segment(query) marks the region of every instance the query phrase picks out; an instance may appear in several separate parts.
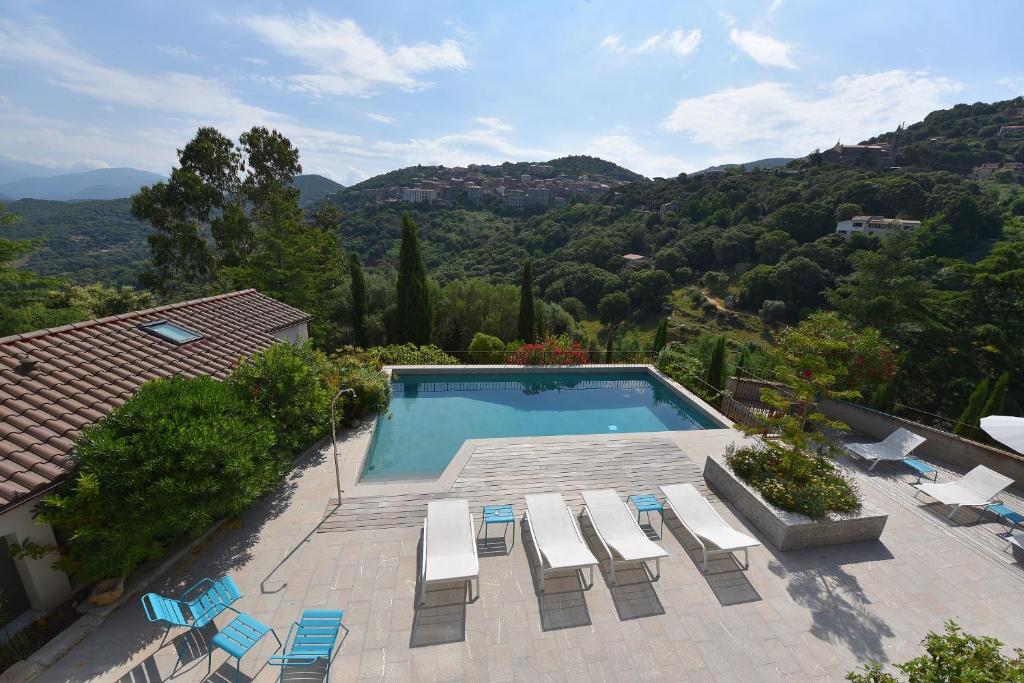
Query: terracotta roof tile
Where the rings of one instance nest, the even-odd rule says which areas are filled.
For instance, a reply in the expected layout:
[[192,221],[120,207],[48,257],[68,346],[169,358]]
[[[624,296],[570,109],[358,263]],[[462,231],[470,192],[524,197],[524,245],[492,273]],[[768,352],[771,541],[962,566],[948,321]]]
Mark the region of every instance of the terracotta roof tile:
[[[272,332],[310,320],[305,313],[252,290],[248,290],[12,336],[0,339],[0,510],[64,477],[71,468],[74,441],[82,429],[125,401],[144,382],[158,377],[208,375],[224,379],[241,358],[276,343]],[[199,341],[177,346],[139,328],[141,323],[167,320],[203,335]],[[13,370],[27,354],[40,361],[28,375],[20,375]]]

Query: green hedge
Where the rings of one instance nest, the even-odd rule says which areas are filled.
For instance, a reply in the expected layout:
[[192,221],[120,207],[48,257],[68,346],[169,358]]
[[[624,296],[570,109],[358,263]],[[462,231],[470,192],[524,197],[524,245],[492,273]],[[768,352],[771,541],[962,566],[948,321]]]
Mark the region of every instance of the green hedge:
[[275,428],[270,419],[232,385],[201,375],[194,378],[157,379],[142,386],[136,394],[97,423],[85,429],[77,445],[75,470],[68,490],[43,501],[42,518],[58,529],[66,540],[66,554],[57,564],[86,581],[126,575],[142,562],[162,555],[169,544],[202,534],[214,520],[237,515],[278,483],[280,466],[275,453]]
[[293,456],[327,434],[330,428],[330,405],[333,394],[332,380],[336,372],[324,354],[316,350],[308,342],[302,345],[278,344],[243,361],[229,377],[229,383],[239,388],[274,425],[282,468],[287,469]]

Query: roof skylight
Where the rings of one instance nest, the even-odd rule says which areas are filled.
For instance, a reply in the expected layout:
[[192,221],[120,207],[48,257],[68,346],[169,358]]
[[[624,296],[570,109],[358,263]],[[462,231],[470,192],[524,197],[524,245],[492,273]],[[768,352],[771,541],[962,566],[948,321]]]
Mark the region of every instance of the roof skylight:
[[174,344],[179,345],[184,344],[201,339],[202,335],[170,322],[166,321],[160,321],[153,323],[146,324],[139,326],[144,330]]

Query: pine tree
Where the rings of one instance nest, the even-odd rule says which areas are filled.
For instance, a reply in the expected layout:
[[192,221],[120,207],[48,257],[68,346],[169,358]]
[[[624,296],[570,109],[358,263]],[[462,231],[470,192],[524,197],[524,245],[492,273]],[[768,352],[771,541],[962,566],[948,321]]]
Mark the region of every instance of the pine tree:
[[726,341],[725,336],[720,336],[717,340],[713,349],[709,362],[705,379],[706,383],[721,391],[725,387],[726,371],[725,363],[726,359]]
[[1010,376],[1008,372],[1003,372],[997,380],[981,412],[979,413],[978,418],[984,417],[1000,413],[1003,409],[1004,401]]
[[989,393],[989,383],[988,378],[983,378],[970,395],[967,406],[966,406],[953,430],[955,434],[969,437],[973,435],[980,419],[982,410]]
[[532,265],[528,259],[523,265],[521,282],[520,301],[518,316],[518,336],[525,343],[533,343],[536,339],[536,316],[534,304]]
[[667,343],[668,321],[667,319],[662,319],[657,329],[654,340],[653,347],[653,352],[659,352],[664,348]]
[[416,226],[409,215],[405,213],[402,217],[402,239],[400,249],[400,259],[397,287],[397,306],[395,324],[395,330],[398,343],[410,342],[417,345],[429,344],[431,340],[433,313],[423,260],[421,256]]
[[350,257],[352,307],[351,312],[351,321],[353,332],[353,338],[356,345],[364,348],[368,346],[366,323],[366,314],[368,305],[366,288],[364,275],[357,255],[353,252]]

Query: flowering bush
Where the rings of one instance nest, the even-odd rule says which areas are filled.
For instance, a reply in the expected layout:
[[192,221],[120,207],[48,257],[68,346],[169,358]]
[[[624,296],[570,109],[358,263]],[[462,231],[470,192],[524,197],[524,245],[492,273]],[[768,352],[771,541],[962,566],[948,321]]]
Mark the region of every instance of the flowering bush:
[[831,513],[849,514],[857,512],[861,506],[858,492],[854,484],[840,472],[832,462],[824,456],[807,454],[785,444],[770,442],[762,447],[748,447],[727,452],[727,463],[736,474],[761,493],[768,502],[783,510],[801,513],[815,519],[827,517]]
[[514,365],[581,365],[589,363],[588,353],[578,341],[549,337],[544,342],[538,343],[525,344],[514,351],[507,360],[507,364]]

